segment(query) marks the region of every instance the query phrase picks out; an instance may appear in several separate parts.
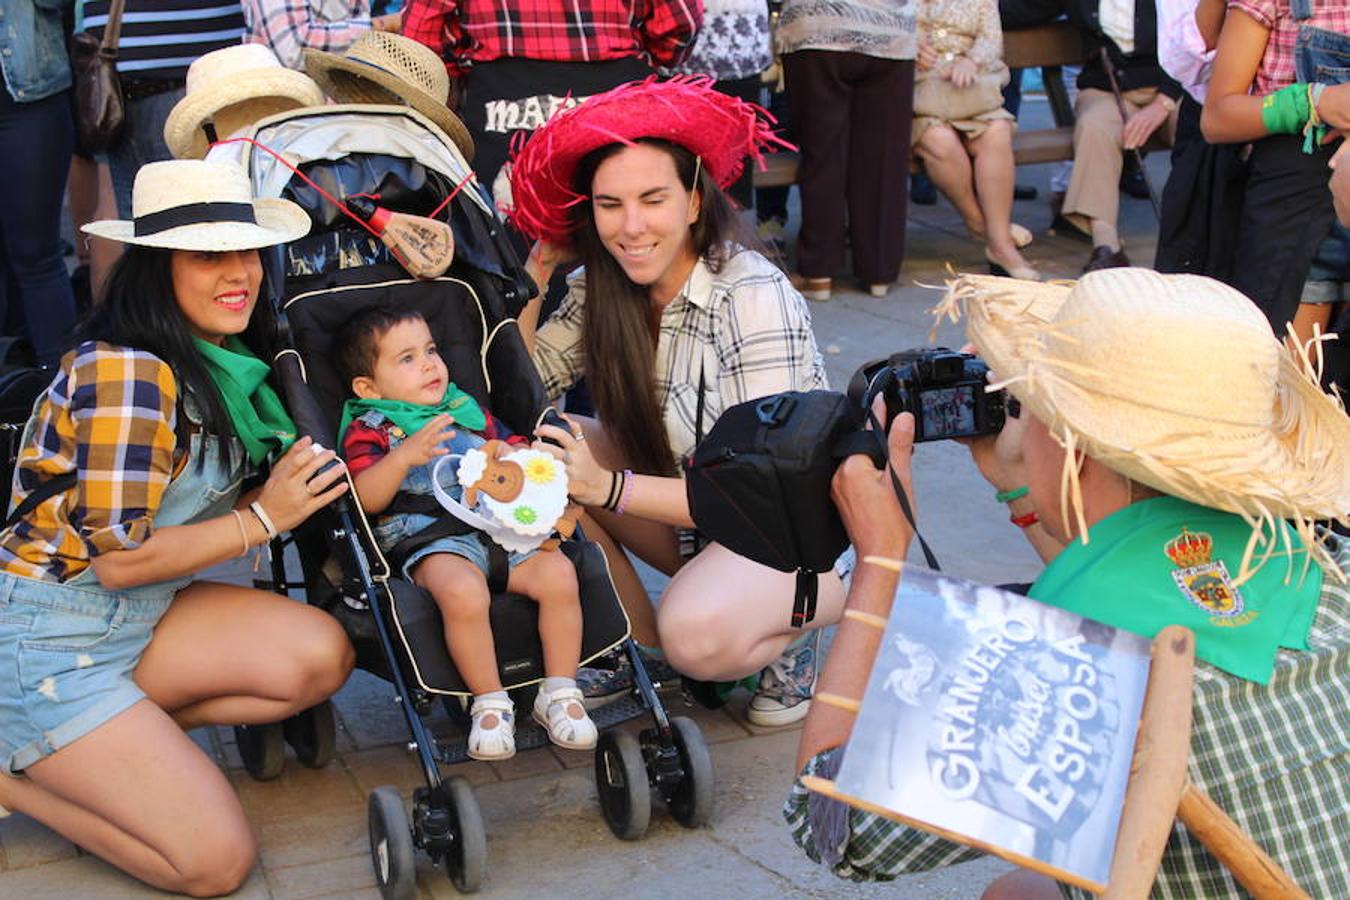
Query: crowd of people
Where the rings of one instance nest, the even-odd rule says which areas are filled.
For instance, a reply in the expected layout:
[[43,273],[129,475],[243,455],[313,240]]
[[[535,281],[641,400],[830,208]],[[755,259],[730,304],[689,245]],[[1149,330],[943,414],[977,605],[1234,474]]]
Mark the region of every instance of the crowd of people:
[[[17,452],[10,519],[0,536],[0,661],[19,676],[0,685],[0,809],[21,810],[152,886],[201,896],[231,891],[247,876],[257,851],[239,800],[185,729],[278,721],[337,692],[355,663],[346,635],[325,612],[263,592],[193,578],[293,528],[351,488],[397,570],[435,598],[449,654],[473,694],[468,755],[499,760],[514,754],[515,709],[496,672],[484,546],[475,536],[423,536],[436,518],[395,501],[429,491],[437,458],[496,443],[538,449],[563,470],[586,534],[600,545],[644,659],[693,683],[755,683],[747,714],[758,725],[804,724],[797,774],[831,774],[852,727],[847,712],[811,702],[816,691],[860,696],[878,643],[860,620],[889,614],[897,574],[862,558],[904,559],[913,533],[895,489],[912,490],[913,417],[901,414],[890,428],[887,466],[851,457],[835,473],[834,497],[854,545],[821,578],[809,628],[791,626],[796,579],[706,540],[693,519],[678,466],[729,407],[772,394],[828,388],[808,301],[827,301],[845,272],[881,303],[902,274],[911,175],[927,176],[983,247],[990,275],[957,278],[942,309],[968,318],[971,344],[1020,405],[1000,434],[970,442],[973,460],[1047,564],[1029,596],[1113,621],[1106,587],[1129,581],[1150,606],[1147,634],[1166,626],[1172,581],[1144,584],[1112,542],[1158,543],[1186,522],[1235,538],[1219,547],[1252,603],[1307,603],[1307,632],[1262,649],[1273,676],[1259,684],[1202,651],[1196,679],[1192,778],[1314,896],[1342,894],[1347,735],[1343,718],[1315,712],[1347,705],[1350,549],[1330,529],[1350,525],[1350,418],[1319,381],[1326,334],[1350,313],[1350,170],[1340,140],[1350,125],[1347,0],[680,0],[547,2],[294,0],[0,0],[0,158],[14,177],[0,223],[4,327],[50,375]],[[516,322],[548,399],[566,409],[566,423],[517,436],[455,385],[424,318],[405,309],[377,309],[344,326],[337,353],[350,398],[337,452],[298,437],[265,362],[262,250],[306,235],[310,216],[292,201],[254,197],[236,142],[267,116],[329,102],[409,106],[474,168],[480,192],[503,212],[535,289]],[[1090,246],[1077,284],[1047,283],[1024,252],[1034,236],[1013,218],[1018,73],[1002,62],[1002,32],[1063,19],[1082,33],[1072,160],[1051,199],[1056,230]],[[546,675],[531,713],[560,747],[595,746],[587,704],[624,689],[625,667],[579,670],[580,612],[576,580],[564,556],[543,549],[511,555],[510,588],[537,602]],[[811,794],[796,782],[784,812],[803,851],[848,879],[880,879],[971,858],[976,851]],[[117,26],[125,125],[105,153],[77,146],[67,38]],[[1130,156],[1171,146],[1156,271],[1133,268],[1119,233],[1120,188]],[[1170,836],[1158,882],[1162,896],[1241,896],[1235,881],[1181,826]],[[753,170],[766,153],[794,145],[800,151],[798,245],[782,247],[785,191],[753,188]],[[989,898],[1056,896],[1052,881],[1021,871],[989,887]],[[61,239],[63,198],[79,231],[73,280]],[[632,558],[671,576],[660,598],[649,598]],[[1236,756],[1224,741],[1238,727],[1257,733]],[[823,657],[821,629],[839,624],[832,651]]]

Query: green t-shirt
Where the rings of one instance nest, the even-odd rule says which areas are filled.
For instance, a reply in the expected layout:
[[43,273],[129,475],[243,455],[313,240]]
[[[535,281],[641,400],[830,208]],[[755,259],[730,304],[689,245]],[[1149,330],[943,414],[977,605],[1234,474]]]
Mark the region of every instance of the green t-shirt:
[[[1322,585],[1323,572],[1315,563],[1304,573],[1306,550],[1272,557],[1240,588],[1233,583],[1252,529],[1241,517],[1169,497],[1158,497],[1132,504],[1090,527],[1089,544],[1075,539],[1049,564],[1030,589],[1030,597],[1150,638],[1165,626],[1179,623],[1195,632],[1197,657],[1239,677],[1264,684],[1270,680],[1278,648],[1304,649]],[[1290,527],[1281,522],[1290,549],[1302,546]]]

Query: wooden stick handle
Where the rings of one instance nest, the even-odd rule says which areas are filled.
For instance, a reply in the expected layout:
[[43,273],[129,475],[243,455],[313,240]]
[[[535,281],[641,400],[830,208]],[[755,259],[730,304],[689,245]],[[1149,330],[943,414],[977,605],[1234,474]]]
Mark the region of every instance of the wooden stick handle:
[[1194,637],[1187,628],[1172,625],[1155,636],[1146,693],[1105,897],[1111,900],[1141,900],[1148,897],[1169,836],[1186,779],[1192,716],[1192,684],[1194,660]]
[[1309,897],[1278,864],[1217,805],[1201,790],[1188,783],[1180,799],[1178,816],[1188,829],[1234,876],[1257,900],[1305,900]]

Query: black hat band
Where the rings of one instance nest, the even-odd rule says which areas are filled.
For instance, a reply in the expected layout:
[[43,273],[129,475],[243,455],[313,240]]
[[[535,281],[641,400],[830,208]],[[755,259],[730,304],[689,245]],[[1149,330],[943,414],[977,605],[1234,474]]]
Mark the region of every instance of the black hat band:
[[171,229],[188,225],[233,222],[257,224],[253,205],[249,203],[221,202],[203,202],[172,207],[142,216],[134,217],[134,236],[139,237],[149,236]]

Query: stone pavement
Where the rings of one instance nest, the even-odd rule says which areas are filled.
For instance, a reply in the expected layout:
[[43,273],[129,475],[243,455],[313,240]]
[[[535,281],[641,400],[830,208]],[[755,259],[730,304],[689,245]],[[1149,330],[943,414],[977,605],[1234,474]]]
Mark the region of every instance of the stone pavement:
[[[710,744],[717,779],[716,808],[710,828],[685,831],[656,807],[647,837],[625,845],[609,834],[596,804],[591,755],[547,748],[528,751],[501,765],[473,762],[448,769],[474,783],[488,830],[489,871],[484,897],[829,897],[978,898],[985,883],[1010,867],[994,859],[909,877],[890,885],[851,885],[808,862],[789,840],[779,812],[791,772],[799,729],[761,730],[745,722],[742,695],[725,711],[691,709],[669,694],[672,713],[695,717]],[[257,784],[241,770],[230,728],[201,729],[193,736],[229,773],[260,837],[260,861],[238,898],[376,897],[366,833],[366,793],[378,785],[395,784],[407,798],[422,781],[416,758],[405,749],[407,731],[387,683],[358,672],[337,696],[339,757],[322,771],[305,770],[291,758],[279,780]],[[882,301],[841,286],[832,302],[812,306],[815,328],[834,385],[841,388],[859,362],[929,343],[930,307],[940,294],[922,285],[941,285],[949,265],[958,270],[982,271],[982,254],[944,200],[936,207],[911,207],[908,251],[901,283]],[[987,583],[1031,579],[1037,564],[961,447],[950,443],[923,445],[914,458],[921,527],[946,569]],[[0,898],[55,900],[159,896],[19,814],[0,821]],[[1046,235],[1049,165],[1019,169],[1018,182],[1038,185],[1041,200],[1016,203],[1014,217],[1038,234],[1026,256],[1047,275],[1072,277],[1088,254],[1086,245]],[[1135,264],[1150,264],[1156,228],[1148,202],[1122,198],[1122,231]],[[449,897],[456,893],[444,874],[419,857],[419,888],[423,897]],[[960,347],[960,332],[947,324],[937,331],[938,343]],[[1167,161],[1157,153],[1148,161],[1160,189]],[[1045,112],[1031,101],[1026,115],[1041,117]],[[438,730],[445,722],[439,711],[432,720]]]

